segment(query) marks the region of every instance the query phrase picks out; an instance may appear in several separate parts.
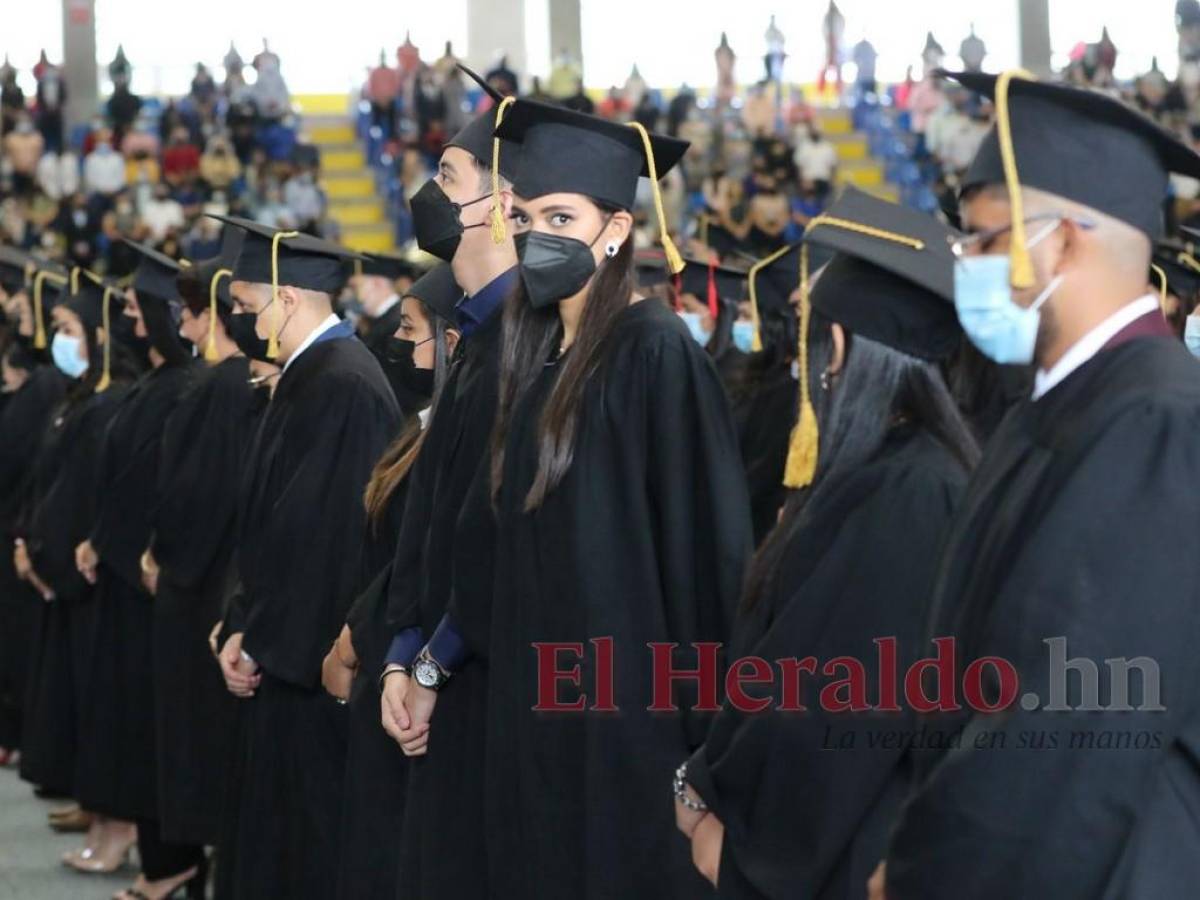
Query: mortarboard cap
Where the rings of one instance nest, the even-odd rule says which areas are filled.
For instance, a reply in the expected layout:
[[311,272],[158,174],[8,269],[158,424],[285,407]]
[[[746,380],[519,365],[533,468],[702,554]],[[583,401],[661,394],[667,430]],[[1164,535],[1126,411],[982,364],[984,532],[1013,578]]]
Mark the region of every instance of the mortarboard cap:
[[70,273],[64,266],[52,261],[30,256],[27,264],[26,273],[30,279],[34,325],[33,345],[35,349],[44,349],[48,346],[45,313],[59,298],[65,291],[70,282]]
[[394,281],[402,277],[413,277],[415,273],[413,264],[405,258],[386,254],[364,252],[362,262],[356,264],[358,273],[362,275],[382,277]]
[[95,387],[96,394],[105,391],[111,384],[112,341],[114,337],[111,325],[113,317],[121,314],[125,298],[125,291],[115,281],[101,277],[89,271],[76,269],[72,274],[71,288],[64,304],[78,316],[86,329],[94,333],[101,329],[103,333],[102,342],[103,351],[102,374]]
[[960,234],[928,214],[881,199],[849,186],[826,212],[810,221],[804,241],[838,251],[809,296],[812,306],[853,332],[922,359],[939,360],[956,351],[962,334],[954,306],[954,259],[950,242]]
[[170,301],[178,297],[176,278],[181,268],[189,263],[177,261],[146,245],[123,238],[124,242],[139,254],[139,262],[134,274],[132,286],[139,295],[149,295],[165,301]]
[[1028,73],[1009,71],[998,75],[964,72],[939,73],[996,102],[997,122],[985,137],[960,186],[964,190],[987,184],[1006,184],[1013,207],[1012,286],[1025,288],[1033,284],[1018,189],[1021,184],[1065,198],[1127,223],[1155,241],[1163,232],[1162,206],[1171,172],[1200,178],[1200,156],[1169,132],[1128,105],[1105,94],[1059,84],[1033,81]]
[[709,312],[714,318],[718,315],[720,300],[736,303],[742,298],[747,272],[718,264],[715,257],[711,262],[690,258],[684,258],[684,267],[681,273],[681,292],[692,294],[709,305]]
[[[347,261],[364,259],[361,255],[344,247],[299,232],[279,230],[241,217],[207,214],[243,231],[243,241],[233,269],[232,280],[271,285],[273,302],[280,285],[335,295],[342,289],[349,273]],[[268,357],[273,360],[279,356],[278,337],[279,307],[271,319]]]
[[[1151,262],[1152,281],[1158,284],[1160,291],[1160,300],[1165,304],[1165,298],[1168,291],[1185,302],[1193,299],[1200,290],[1200,263],[1195,254],[1193,244],[1178,240],[1162,240],[1155,244]],[[1180,228],[1186,235],[1192,233],[1186,228]]]
[[660,250],[637,250],[634,255],[634,266],[636,282],[639,288],[650,288],[668,281],[669,276],[667,272],[665,256]]
[[221,251],[217,257],[195,263],[197,278],[207,292],[210,317],[210,325],[204,353],[205,359],[211,362],[217,360],[216,333],[219,307],[232,311],[233,302],[230,286],[233,279],[233,271],[244,240],[245,231],[227,224],[223,227]]
[[451,266],[447,263],[441,263],[417,279],[404,294],[419,299],[429,310],[451,325],[457,327],[456,310],[465,293],[455,280]]
[[31,270],[32,259],[29,254],[12,247],[0,245],[0,285],[9,293],[15,292],[28,284]]
[[638,122],[622,123],[536,101],[518,100],[496,130],[497,136],[521,144],[521,165],[514,183],[514,193],[529,200],[554,192],[578,193],[625,210],[633,210],[639,175],[650,179],[669,271],[674,274],[682,270],[682,259],[667,233],[658,181],[682,158],[689,145],[686,141],[650,133]]

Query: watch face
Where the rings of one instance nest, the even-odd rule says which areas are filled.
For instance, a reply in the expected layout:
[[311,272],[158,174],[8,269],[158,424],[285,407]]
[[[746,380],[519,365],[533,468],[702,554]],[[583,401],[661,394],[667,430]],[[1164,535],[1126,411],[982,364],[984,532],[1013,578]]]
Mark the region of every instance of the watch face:
[[428,688],[434,687],[438,682],[439,673],[436,666],[431,661],[425,660],[418,660],[415,665],[413,670],[415,679],[419,685]]

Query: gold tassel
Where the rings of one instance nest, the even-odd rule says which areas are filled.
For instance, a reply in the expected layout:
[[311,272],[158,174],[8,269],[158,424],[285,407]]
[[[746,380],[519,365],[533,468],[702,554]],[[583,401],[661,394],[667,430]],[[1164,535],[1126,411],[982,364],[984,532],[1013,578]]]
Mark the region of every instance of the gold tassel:
[[[493,137],[491,170],[492,204],[490,213],[491,223],[491,236],[494,243],[499,244],[505,240],[507,235],[504,221],[503,210],[500,194],[500,173],[499,168],[501,141],[499,137]],[[513,104],[517,98],[510,96],[500,101],[496,107],[495,128],[499,128],[507,107]]]
[[752,352],[761,352],[763,348],[761,339],[759,306],[757,296],[756,282],[759,271],[782,257],[794,248],[789,246],[778,250],[752,265],[747,274],[748,290],[750,302],[753,333],[751,348]]
[[81,269],[77,266],[71,268],[70,277],[70,293],[73,295],[77,294],[79,289],[79,278]]
[[1165,314],[1166,308],[1167,292],[1168,288],[1166,274],[1164,270],[1151,262],[1150,267],[1152,271],[1159,279],[1159,292],[1160,310]]
[[49,280],[57,284],[67,284],[68,279],[45,270],[41,270],[34,275],[32,291],[33,297],[34,327],[35,331],[33,344],[36,349],[42,350],[48,346],[47,336],[43,312],[43,301],[42,297],[44,281]]
[[210,280],[210,302],[209,306],[210,318],[210,326],[206,344],[205,357],[206,361],[213,362],[218,361],[218,353],[216,343],[216,326],[218,319],[218,306],[217,297],[219,280],[224,276],[232,276],[232,271],[228,269],[218,269]]
[[102,317],[104,336],[104,350],[102,375],[95,388],[95,393],[101,393],[108,389],[111,383],[111,348],[112,340],[111,333],[109,300],[110,296],[118,293],[111,287],[105,284],[102,302]]
[[271,323],[267,354],[269,359],[273,361],[278,358],[280,351],[278,336],[280,313],[278,301],[278,251],[279,243],[285,239],[300,236],[298,231],[279,231],[272,236],[271,257],[272,298],[271,302],[274,307]]
[[1011,212],[1011,243],[1010,256],[1011,268],[1010,283],[1013,288],[1020,289],[1031,287],[1035,280],[1026,242],[1022,197],[1012,137],[1008,95],[1010,82],[1014,78],[1035,80],[1033,75],[1024,70],[1016,69],[1003,72],[997,78],[995,89],[997,132]]
[[818,464],[819,432],[810,394],[807,339],[810,316],[810,305],[808,295],[808,243],[802,245],[800,256],[800,286],[801,294],[798,349],[798,359],[800,390],[800,404],[798,420],[791,432],[783,482],[786,487],[793,489],[806,487],[812,483]]
[[626,123],[638,132],[642,139],[652,191],[655,208],[660,228],[660,235],[669,274],[676,274],[682,271],[684,263],[680,253],[670,237],[668,232],[651,140],[649,134],[643,125],[637,121]]
[[1177,262],[1197,273],[1200,273],[1200,261],[1198,261],[1188,252],[1180,252],[1177,258]]

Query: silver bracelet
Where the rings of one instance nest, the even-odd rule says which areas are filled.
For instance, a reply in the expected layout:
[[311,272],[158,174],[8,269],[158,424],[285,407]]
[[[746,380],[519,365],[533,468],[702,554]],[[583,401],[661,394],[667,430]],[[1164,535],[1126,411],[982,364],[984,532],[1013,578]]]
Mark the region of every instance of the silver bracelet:
[[673,791],[675,799],[686,808],[695,812],[704,812],[708,810],[707,804],[702,799],[692,799],[686,792],[687,782],[687,764],[685,760],[675,771],[673,782]]

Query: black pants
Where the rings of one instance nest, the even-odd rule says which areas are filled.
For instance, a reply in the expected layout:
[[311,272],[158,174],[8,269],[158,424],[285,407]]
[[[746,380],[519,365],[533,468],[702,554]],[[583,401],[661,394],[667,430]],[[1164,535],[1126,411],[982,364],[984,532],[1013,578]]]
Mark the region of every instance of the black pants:
[[204,856],[203,847],[195,845],[170,843],[162,840],[159,824],[156,820],[138,819],[136,823],[138,830],[138,847],[143,873],[148,880],[156,881],[178,875],[193,867],[200,864]]

